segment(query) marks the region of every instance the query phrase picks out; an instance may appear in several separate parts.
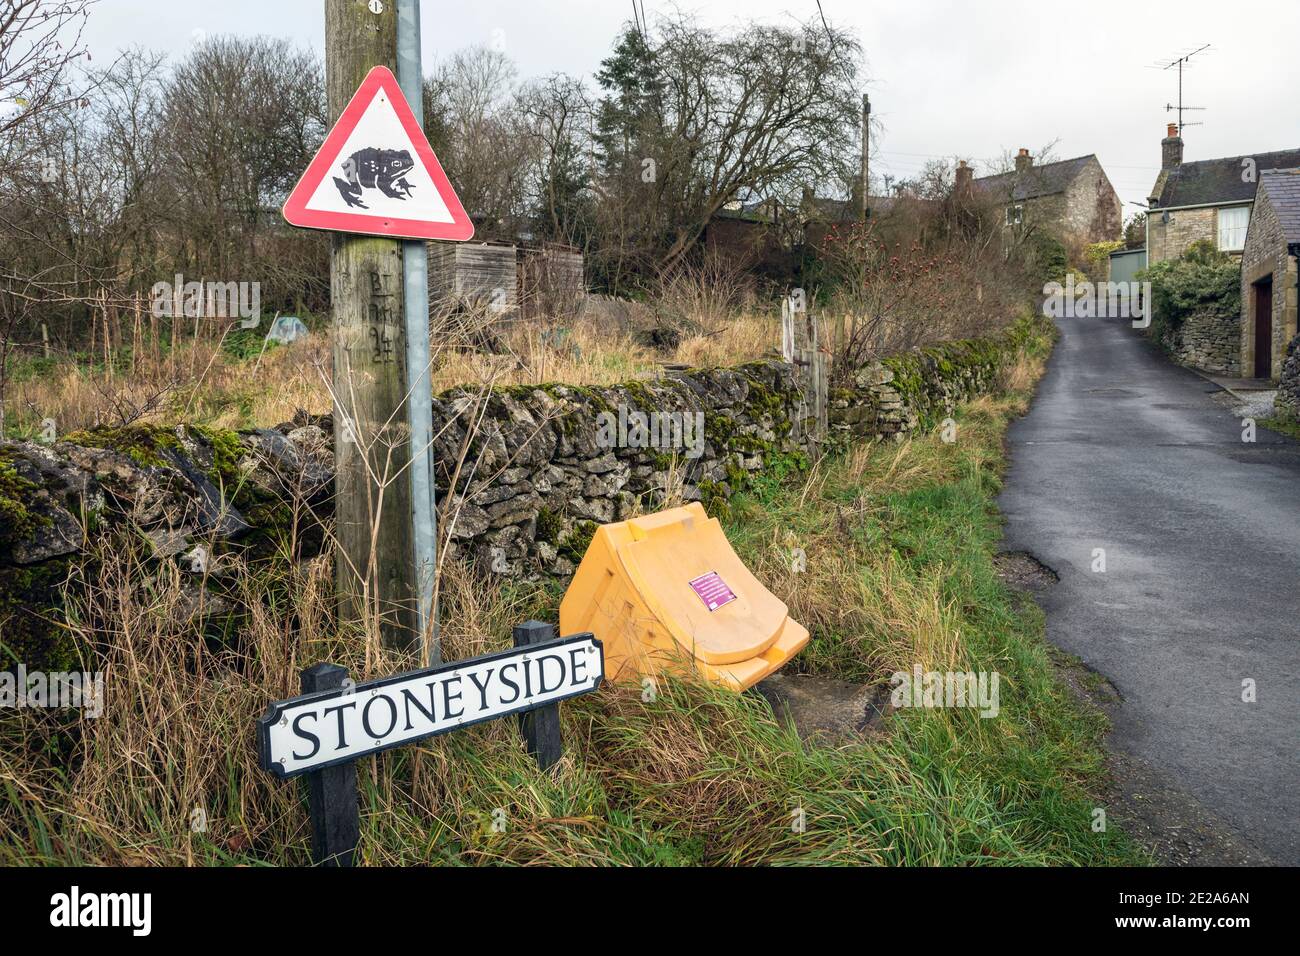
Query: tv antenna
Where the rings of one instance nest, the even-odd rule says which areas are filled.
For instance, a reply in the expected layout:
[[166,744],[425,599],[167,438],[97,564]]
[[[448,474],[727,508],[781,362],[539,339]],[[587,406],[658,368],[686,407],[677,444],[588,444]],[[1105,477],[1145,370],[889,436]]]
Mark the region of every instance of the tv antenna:
[[1207,43],[1203,46],[1181,56],[1164,66],[1163,69],[1167,70],[1177,67],[1178,71],[1178,101],[1177,106],[1166,103],[1166,112],[1176,111],[1178,115],[1178,129],[1180,134],[1185,125],[1204,125],[1200,122],[1184,123],[1182,114],[1186,111],[1203,111],[1206,107],[1188,106],[1183,105],[1183,70],[1192,57],[1208,49],[1211,45]]

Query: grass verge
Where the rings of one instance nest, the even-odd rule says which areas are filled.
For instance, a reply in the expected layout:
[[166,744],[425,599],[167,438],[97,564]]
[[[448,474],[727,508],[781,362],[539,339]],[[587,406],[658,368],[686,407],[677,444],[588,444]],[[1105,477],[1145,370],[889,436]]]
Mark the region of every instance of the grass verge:
[[1275,416],[1263,419],[1258,422],[1260,426],[1300,441],[1300,421]]
[[[1141,862],[1138,852],[1117,832],[1094,832],[1090,792],[1102,770],[1102,717],[1082,711],[1054,676],[1037,608],[1003,586],[992,563],[1000,532],[996,508],[1004,426],[1025,407],[1043,357],[1041,348],[1009,374],[1010,394],[959,409],[955,442],[930,433],[899,445],[870,445],[783,479],[774,472],[733,503],[727,531],[743,557],[815,635],[795,666],[809,672],[883,685],[894,670],[995,671],[1000,675],[999,716],[984,719],[971,709],[905,709],[888,719],[886,734],[855,745],[813,745],[774,720],[765,700],[688,682],[661,681],[654,700],[643,700],[640,688],[611,687],[563,706],[567,755],[551,775],[536,771],[509,720],[481,726],[361,762],[362,860],[368,864],[1100,864]],[[68,621],[104,649],[109,693],[102,718],[71,723],[58,712],[17,711],[0,726],[0,864],[302,864],[310,854],[302,790],[276,782],[254,765],[252,723],[269,699],[294,694],[299,667],[327,658],[369,677],[410,665],[331,625],[324,615],[331,578],[324,564],[242,571],[248,611],[235,638],[214,642],[184,609],[184,587],[120,553],[108,556],[93,589]],[[444,644],[449,659],[505,646],[511,625],[530,615],[555,619],[557,587],[500,587],[453,566],[444,585]],[[806,554],[806,571],[793,571],[795,548]]]

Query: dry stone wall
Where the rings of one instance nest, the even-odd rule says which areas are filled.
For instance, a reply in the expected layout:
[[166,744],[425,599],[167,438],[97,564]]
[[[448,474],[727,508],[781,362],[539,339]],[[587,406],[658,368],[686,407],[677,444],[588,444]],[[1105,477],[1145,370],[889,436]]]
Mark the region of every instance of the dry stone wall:
[[1284,358],[1278,391],[1274,402],[1277,415],[1287,420],[1300,422],[1300,334],[1289,342]]
[[599,388],[558,385],[524,386],[481,393],[469,388],[451,390],[435,399],[436,473],[440,499],[451,495],[446,529],[451,549],[498,573],[568,575],[574,570],[596,525],[626,518],[639,507],[653,507],[671,485],[686,500],[700,500],[715,509],[772,457],[806,452],[793,437],[800,413],[799,392],[790,366],[772,360],[726,369],[693,369],[662,380]]
[[[687,370],[662,379],[601,388],[554,384],[479,390],[463,386],[434,399],[435,460],[442,529],[450,553],[504,576],[563,576],[573,573],[597,525],[657,507],[669,489],[718,513],[757,471],[783,463],[799,467],[819,451],[866,439],[900,440],[913,430],[937,425],[958,403],[994,389],[1000,369],[1035,332],[1022,324],[993,338],[947,344],[884,359],[859,370],[830,392],[829,435],[811,438],[813,412],[788,364],[766,360],[732,368]],[[331,416],[302,415],[276,428],[236,433],[183,425],[173,428],[141,427],[83,432],[49,446],[30,442],[0,441],[0,632],[12,655],[56,669],[67,650],[45,611],[69,568],[91,549],[91,538],[126,528],[149,548],[155,561],[182,561],[199,546],[257,557],[277,553],[292,528],[299,558],[321,552],[333,485]]]
[[1167,326],[1160,342],[1180,364],[1213,373],[1236,376],[1240,374],[1241,330],[1241,317],[1237,314],[1206,310],[1192,313],[1175,329]]

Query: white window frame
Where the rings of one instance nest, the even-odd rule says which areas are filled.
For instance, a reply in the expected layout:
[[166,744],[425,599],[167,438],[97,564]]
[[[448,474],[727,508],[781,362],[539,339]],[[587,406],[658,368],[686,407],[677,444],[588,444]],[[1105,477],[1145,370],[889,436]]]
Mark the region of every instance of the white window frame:
[[1216,213],[1216,243],[1218,250],[1226,252],[1243,252],[1251,211],[1251,205],[1238,205],[1240,206],[1220,207]]
[[1006,226],[1017,226],[1023,224],[1024,212],[1024,208],[1023,204],[1009,205],[1006,211]]

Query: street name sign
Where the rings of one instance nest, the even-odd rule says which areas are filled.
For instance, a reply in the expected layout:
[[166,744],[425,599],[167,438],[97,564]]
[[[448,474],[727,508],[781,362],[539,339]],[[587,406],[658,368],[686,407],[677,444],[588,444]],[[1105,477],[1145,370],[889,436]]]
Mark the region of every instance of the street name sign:
[[272,703],[257,723],[258,754],[262,768],[284,779],[319,770],[486,721],[534,710],[597,690],[603,678],[603,646],[590,632],[527,644],[510,650]]

